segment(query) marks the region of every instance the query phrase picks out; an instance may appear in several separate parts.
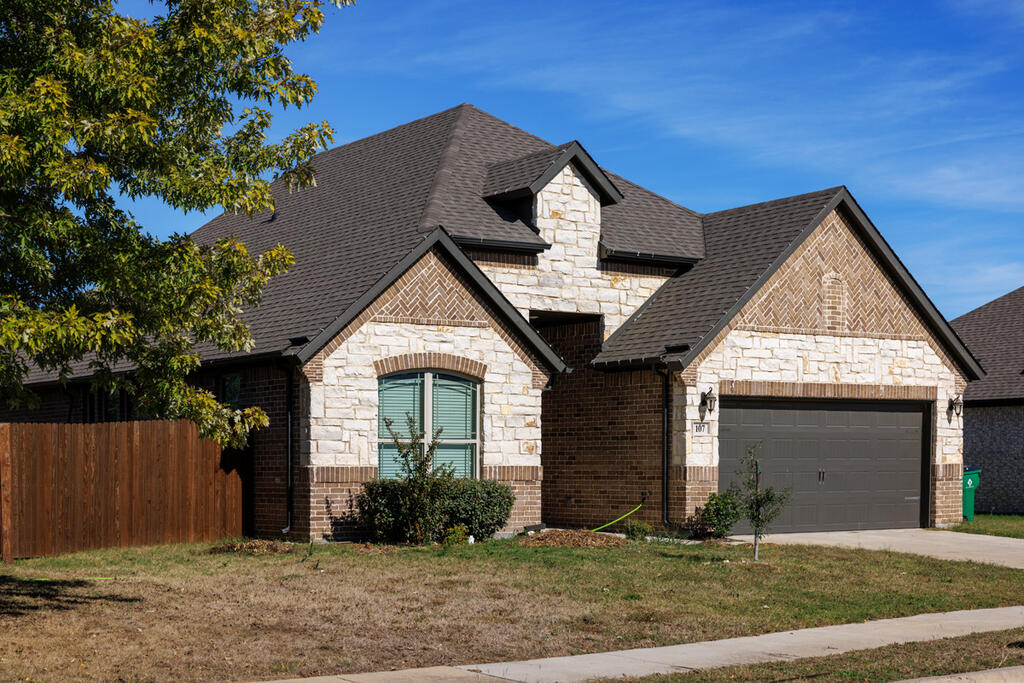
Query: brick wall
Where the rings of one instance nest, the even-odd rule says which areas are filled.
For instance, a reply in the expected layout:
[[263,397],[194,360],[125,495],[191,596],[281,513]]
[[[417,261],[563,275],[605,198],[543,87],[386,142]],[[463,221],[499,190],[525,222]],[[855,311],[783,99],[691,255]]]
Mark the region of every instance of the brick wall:
[[978,407],[969,405],[964,408],[964,465],[970,467],[978,467],[982,469],[980,486],[975,494],[975,510],[980,513],[1007,513],[1024,514],[1024,405]]
[[[197,384],[217,393],[220,381],[225,376],[235,374],[241,375],[241,407],[259,406],[266,412],[269,420],[268,426],[252,433],[245,451],[251,462],[251,469],[243,474],[244,486],[248,487],[245,513],[248,531],[258,536],[278,537],[287,523],[287,371],[281,364],[256,364],[252,365],[206,369],[199,373]],[[300,504],[300,483],[296,481],[296,499],[292,530],[292,537],[304,537],[303,531],[305,511]],[[293,439],[297,439],[298,410],[301,376],[297,368],[292,371],[295,408],[293,415]],[[295,443],[295,453],[300,451]]]
[[83,403],[82,394],[84,386],[70,386],[66,389],[59,387],[45,387],[33,390],[39,402],[37,407],[31,408],[24,406],[12,409],[5,402],[0,402],[0,422],[83,422]]
[[[377,476],[377,467],[341,466],[312,466],[300,468],[298,476],[303,494],[302,509],[308,510],[308,534],[302,537],[317,541],[353,540],[366,537],[366,532],[358,526],[356,499],[364,482]],[[526,526],[538,524],[541,519],[541,486],[542,474],[540,466],[490,466],[483,469],[482,478],[501,482],[510,486],[516,498],[508,523],[501,531],[507,533],[516,533]]]
[[932,465],[931,470],[932,488],[930,500],[930,520],[932,526],[940,527],[953,525],[962,521],[962,465],[958,463],[948,464]]
[[[607,522],[639,505],[643,491],[649,493],[644,507],[630,518],[661,524],[662,460],[661,452],[662,408],[662,378],[652,371],[605,372],[594,370],[588,363],[599,351],[603,339],[601,319],[594,319],[540,326],[539,330],[574,370],[557,378],[552,389],[544,393],[542,411],[543,452],[542,519],[551,526],[593,527]],[[681,468],[673,467],[670,473],[671,509],[678,512],[682,503]]]

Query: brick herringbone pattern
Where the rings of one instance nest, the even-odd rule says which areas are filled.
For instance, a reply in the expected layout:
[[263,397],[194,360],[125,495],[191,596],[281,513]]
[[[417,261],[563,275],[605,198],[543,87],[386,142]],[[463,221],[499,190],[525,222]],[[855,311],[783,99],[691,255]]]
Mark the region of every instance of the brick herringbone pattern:
[[[933,340],[932,334],[917,314],[913,304],[903,294],[839,212],[833,211],[794,253],[682,374],[683,380],[689,383],[696,381],[696,369],[733,329],[802,334],[823,334],[894,339]],[[957,392],[962,393],[966,386],[963,374],[940,343],[934,342],[932,347],[957,379]]]
[[371,320],[409,324],[418,324],[460,327],[473,326],[491,326],[533,370],[533,383],[535,387],[543,387],[548,383],[549,373],[542,361],[524,344],[511,326],[490,310],[489,304],[477,293],[475,286],[467,280],[447,258],[433,250],[425,255],[363,311],[302,368],[310,382],[320,381],[322,377],[323,359],[335,351],[364,323]]
[[460,280],[438,257],[425,259],[397,282],[390,294],[390,300],[382,305],[372,319],[379,321],[422,321],[427,324],[436,324],[462,326],[468,324],[486,325],[488,317],[484,308],[474,297],[466,295],[467,290],[472,291],[468,285]]
[[878,261],[838,212],[833,212],[815,232],[779,270],[760,293],[741,313],[740,326],[836,332],[868,337],[927,339],[928,332],[914,311],[913,306],[887,275]]

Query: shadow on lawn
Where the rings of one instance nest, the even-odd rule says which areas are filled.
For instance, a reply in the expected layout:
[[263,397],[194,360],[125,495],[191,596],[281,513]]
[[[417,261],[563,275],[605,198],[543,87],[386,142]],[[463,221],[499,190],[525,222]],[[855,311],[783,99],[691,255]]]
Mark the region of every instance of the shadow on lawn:
[[69,610],[94,602],[130,603],[139,602],[138,598],[128,597],[111,594],[100,594],[92,590],[96,583],[86,580],[42,580],[24,579],[0,574],[0,616],[18,616],[42,610]]

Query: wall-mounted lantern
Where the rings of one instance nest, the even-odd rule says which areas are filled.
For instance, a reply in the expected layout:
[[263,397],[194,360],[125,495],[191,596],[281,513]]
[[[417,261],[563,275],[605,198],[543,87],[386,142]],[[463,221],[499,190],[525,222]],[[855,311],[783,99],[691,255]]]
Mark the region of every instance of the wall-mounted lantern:
[[954,398],[949,399],[948,410],[954,414],[958,417],[962,415],[963,407],[963,403],[962,396],[959,395]]
[[705,408],[710,412],[714,412],[717,401],[717,397],[714,393],[713,388],[709,387],[707,391],[701,393],[700,402],[700,407]]

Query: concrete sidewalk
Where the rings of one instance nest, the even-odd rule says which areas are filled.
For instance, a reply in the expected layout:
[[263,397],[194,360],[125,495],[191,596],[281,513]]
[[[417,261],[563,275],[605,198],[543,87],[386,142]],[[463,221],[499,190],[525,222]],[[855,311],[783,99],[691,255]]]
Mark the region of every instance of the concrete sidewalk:
[[597,678],[662,674],[828,655],[907,642],[925,641],[1024,626],[1024,606],[917,615],[908,617],[808,629],[690,644],[514,662],[462,666],[457,668],[522,683],[545,683],[583,681]]
[[[945,560],[974,561],[1024,569],[1024,539],[1020,539],[929,529],[895,529],[891,530],[877,530],[768,534],[762,540],[769,544],[786,544],[819,545],[876,550],[887,550],[927,556]],[[753,542],[753,535],[735,536],[736,540]]]
[[[698,643],[522,661],[451,667],[436,667],[398,671],[330,676],[300,679],[305,683],[439,683],[443,682],[490,683],[513,681],[524,683],[566,683],[604,678],[661,674],[824,656],[900,643],[925,641],[1014,628],[1024,627],[1024,606],[915,615],[908,617],[823,627]],[[1016,678],[970,678],[949,680],[985,681],[1024,680],[1023,676]],[[999,670],[969,675],[1003,675]]]

